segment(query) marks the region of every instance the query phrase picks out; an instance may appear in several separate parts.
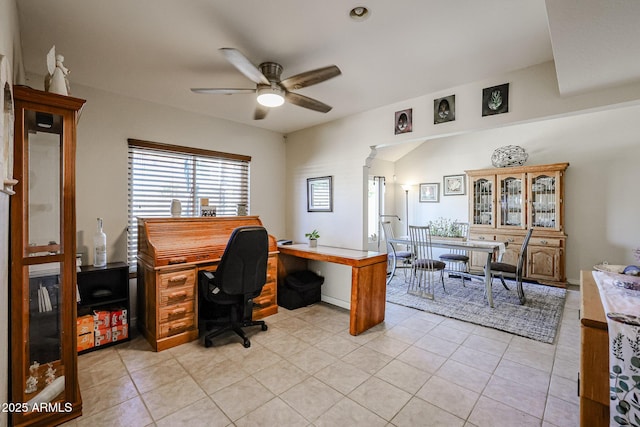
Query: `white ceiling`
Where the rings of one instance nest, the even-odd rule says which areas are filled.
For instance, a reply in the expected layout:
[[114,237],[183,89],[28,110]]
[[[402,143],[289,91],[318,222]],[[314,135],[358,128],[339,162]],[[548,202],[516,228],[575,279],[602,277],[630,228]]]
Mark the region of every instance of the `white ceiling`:
[[[583,31],[592,13],[602,13],[601,0],[583,0],[579,14],[574,14],[558,0],[546,0],[553,17],[548,21],[545,0],[402,0],[322,1],[300,0],[18,0],[24,63],[28,73],[46,74],[46,53],[55,43],[57,52],[64,55],[71,85],[80,84],[186,110],[286,133],[316,125],[350,115],[554,59],[560,79],[559,86],[571,92],[638,79],[640,68],[637,54],[624,59],[634,65],[625,73],[592,72],[588,67],[602,55],[625,56],[619,48],[600,51],[607,44],[601,36],[636,36],[630,42],[639,47],[638,19],[631,19],[621,7],[629,8],[638,16],[637,0],[615,0],[621,8],[593,31]],[[278,62],[284,67],[283,78],[309,70],[333,64],[340,67],[342,75],[298,92],[333,106],[333,110],[324,114],[287,104],[271,111],[263,121],[253,121],[255,95],[198,95],[190,91],[190,87],[237,87],[252,88],[256,86],[228,63],[217,49],[222,47],[236,47],[256,65],[266,61]],[[368,7],[372,13],[367,20],[357,23],[348,17],[350,8],[361,5]],[[620,15],[626,18],[612,32],[606,24]],[[548,22],[552,22],[553,50]],[[595,48],[590,48],[593,39],[598,40]]]

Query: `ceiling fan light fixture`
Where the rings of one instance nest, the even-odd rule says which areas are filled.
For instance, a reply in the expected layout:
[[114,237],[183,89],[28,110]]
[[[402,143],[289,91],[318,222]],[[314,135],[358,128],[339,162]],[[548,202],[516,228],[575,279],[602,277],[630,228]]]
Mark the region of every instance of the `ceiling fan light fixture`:
[[275,87],[266,87],[257,89],[257,99],[258,103],[264,106],[269,107],[278,107],[284,104],[284,92],[282,89]]
[[356,21],[362,21],[368,18],[370,14],[369,9],[363,6],[357,6],[350,10],[349,14],[350,18]]

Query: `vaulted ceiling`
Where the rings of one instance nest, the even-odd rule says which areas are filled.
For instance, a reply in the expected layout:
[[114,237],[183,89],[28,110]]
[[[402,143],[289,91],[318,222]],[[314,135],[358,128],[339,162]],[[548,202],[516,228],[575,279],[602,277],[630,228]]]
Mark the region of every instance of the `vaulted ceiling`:
[[[560,93],[566,96],[620,84],[640,81],[640,2],[633,0],[602,1],[598,0],[565,1],[555,0],[450,0],[364,0],[359,2],[295,0],[54,0],[18,0],[24,63],[27,73],[46,74],[46,55],[53,44],[64,57],[71,85],[81,84],[135,98],[276,131],[287,133],[350,115],[551,60],[555,60]],[[256,88],[254,84],[229,63],[218,49],[225,47],[237,48],[256,66],[268,60],[283,65],[282,78],[335,63],[342,71],[340,76],[297,91],[334,107],[325,114],[286,104],[270,111],[264,120],[252,120],[256,103],[254,94],[204,95],[191,93],[191,87]],[[366,20],[354,21],[348,15],[354,6],[366,6],[370,12]]]

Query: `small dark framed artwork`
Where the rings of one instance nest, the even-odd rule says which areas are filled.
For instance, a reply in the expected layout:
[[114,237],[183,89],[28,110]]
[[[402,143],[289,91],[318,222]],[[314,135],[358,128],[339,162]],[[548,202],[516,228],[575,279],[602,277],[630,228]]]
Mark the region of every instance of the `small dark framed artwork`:
[[439,183],[423,183],[419,185],[419,202],[439,202]]
[[463,174],[461,175],[452,175],[443,177],[443,196],[458,195],[466,195],[465,180],[465,175]]
[[405,109],[395,113],[395,135],[405,133],[412,132],[412,109]]
[[440,98],[434,100],[434,124],[437,124],[456,120],[455,119],[455,95],[451,95],[446,97]]
[[509,82],[501,85],[491,87],[483,89],[482,100],[482,116],[486,116],[504,113],[507,113],[509,110],[508,106],[509,102]]

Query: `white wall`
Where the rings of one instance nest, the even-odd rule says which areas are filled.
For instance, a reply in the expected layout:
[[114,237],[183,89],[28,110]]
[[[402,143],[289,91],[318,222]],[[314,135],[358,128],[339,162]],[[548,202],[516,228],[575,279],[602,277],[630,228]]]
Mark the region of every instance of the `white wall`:
[[[9,303],[8,293],[9,245],[9,197],[6,193],[0,192],[0,403],[9,402],[8,377],[9,343],[8,333],[9,327],[8,309]],[[7,63],[7,80],[12,84],[21,80],[22,72],[22,57],[20,47],[20,38],[17,11],[15,0],[0,0],[0,55],[4,56]],[[0,414],[0,427],[5,427],[8,422],[7,415],[3,410]],[[6,164],[0,155],[0,177],[4,179]],[[4,141],[0,141],[0,153],[3,147]],[[13,140],[9,148],[13,150]],[[0,133],[4,133],[4,129],[0,129]],[[4,113],[0,109],[0,114]]]
[[[549,62],[436,93],[423,96],[287,135],[287,236],[301,242],[306,231],[317,227],[322,235],[319,244],[363,249],[366,237],[360,224],[366,217],[366,204],[362,202],[363,183],[362,170],[374,145],[382,157],[384,148],[407,142],[430,141],[395,164],[396,183],[442,182],[442,176],[463,173],[465,169],[491,168],[490,155],[496,147],[512,144],[525,146],[530,156],[529,165],[567,161],[571,163],[567,177],[568,278],[576,284],[580,269],[589,268],[606,254],[609,262],[632,262],[626,255],[633,245],[640,246],[637,227],[630,219],[634,216],[625,207],[637,207],[636,202],[609,189],[593,196],[590,188],[603,186],[593,182],[595,176],[603,176],[610,186],[626,187],[638,177],[636,170],[629,167],[629,149],[635,155],[633,115],[640,99],[640,83],[563,99],[558,93],[553,62]],[[306,213],[306,177],[334,175],[334,213]],[[509,113],[487,117],[481,117],[481,100],[482,88],[510,82]],[[447,196],[447,203],[411,205],[409,221],[431,209],[434,214],[462,219],[467,217],[467,197]],[[433,125],[433,99],[456,94],[456,121]],[[394,112],[413,107],[413,132],[394,136]],[[396,213],[404,212],[404,191],[395,191]],[[334,275],[335,266],[324,264],[322,273]],[[340,287],[349,286],[350,278],[343,273]],[[612,231],[594,236],[594,231],[604,227]],[[615,146],[625,148],[623,154],[607,150]],[[604,250],[600,244],[602,239],[610,239]],[[329,287],[323,286],[323,297],[335,297],[324,293]],[[393,176],[386,176],[388,184],[393,182]],[[611,163],[616,154],[623,158]],[[609,202],[602,208],[603,197]],[[614,108],[610,113],[596,113]],[[592,221],[587,215],[597,215]],[[602,144],[606,149],[595,149]]]

